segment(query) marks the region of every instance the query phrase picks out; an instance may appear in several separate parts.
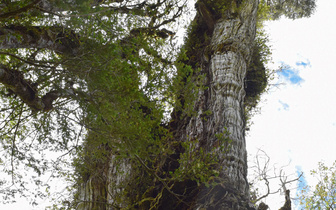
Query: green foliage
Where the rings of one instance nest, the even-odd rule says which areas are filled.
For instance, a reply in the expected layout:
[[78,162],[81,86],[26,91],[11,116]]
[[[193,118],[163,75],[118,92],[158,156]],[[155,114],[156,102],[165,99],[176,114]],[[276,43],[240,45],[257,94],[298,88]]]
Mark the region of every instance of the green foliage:
[[188,29],[187,34],[185,41],[184,40],[185,44],[179,56],[178,62],[179,61],[185,63],[189,65],[194,69],[200,68],[202,64],[199,59],[202,55],[204,51],[206,46],[210,43],[210,33],[207,29],[206,25],[200,17],[196,17],[194,21],[191,24]]
[[[88,104],[86,111],[88,113],[87,120],[94,128],[99,128],[101,137],[108,136],[106,142],[102,142],[118,148],[123,153],[138,154],[147,151],[148,144],[153,144],[155,140],[151,135],[154,127],[158,127],[162,119],[163,107],[153,101],[150,101],[146,95],[139,89],[140,83],[139,70],[136,59],[139,59],[130,55],[130,59],[135,63],[131,63],[126,60],[123,63],[117,56],[115,59],[107,58],[103,54],[101,59],[111,59],[102,67],[98,67],[94,74],[90,75],[89,88],[95,91],[90,96],[93,103]],[[116,49],[108,49],[111,52]],[[110,139],[111,134],[114,139]],[[101,141],[100,137],[96,141]],[[149,83],[154,81],[146,81]],[[141,62],[145,62],[143,59]]]
[[259,6],[261,9],[261,16],[265,19],[269,19],[276,20],[284,16],[287,18],[291,19],[306,18],[311,16],[314,12],[316,8],[316,5],[315,0],[288,0],[284,1],[274,0],[261,0]]
[[191,142],[183,142],[182,145],[184,151],[181,155],[179,161],[179,168],[173,172],[172,171],[168,172],[171,173],[173,179],[177,181],[191,180],[196,181],[197,185],[206,184],[211,184],[215,177],[219,175],[218,162],[217,158],[218,154],[216,152],[214,148],[212,152],[207,152],[202,148],[198,149],[200,143],[196,140]]
[[247,70],[245,81],[245,90],[246,94],[245,99],[245,107],[247,114],[254,108],[255,108],[260,99],[260,96],[267,90],[267,86],[269,82],[271,74],[270,70],[266,67],[271,57],[271,53],[270,49],[267,44],[268,42],[268,36],[264,33],[262,28],[258,28],[257,35],[252,49],[253,51],[251,61],[249,66]]
[[[183,1],[165,1],[165,4],[159,4],[155,1],[147,1],[142,4],[127,3],[127,7],[116,3],[109,7],[93,6],[91,0],[79,0],[72,4],[62,1],[52,1],[50,6],[57,11],[48,13],[35,5],[25,10],[18,10],[27,6],[32,1],[17,1],[13,4],[1,3],[1,12],[17,11],[17,13],[2,18],[1,27],[12,25],[24,28],[31,27],[41,34],[31,33],[49,38],[56,37],[55,43],[68,47],[61,52],[50,49],[3,49],[0,53],[2,64],[21,73],[24,80],[36,83],[36,95],[41,98],[51,90],[57,91],[63,96],[53,102],[53,109],[46,113],[34,112],[6,87],[1,86],[1,145],[4,150],[1,154],[3,158],[1,163],[2,171],[7,174],[0,183],[0,191],[6,199],[12,198],[17,192],[27,196],[27,182],[21,179],[23,171],[34,171],[39,188],[50,189],[39,177],[52,172],[52,178],[61,177],[68,181],[85,180],[99,172],[99,166],[106,164],[111,154],[115,153],[118,159],[130,158],[135,165],[134,170],[143,170],[140,160],[154,166],[158,161],[155,157],[159,157],[164,149],[163,143],[168,131],[163,123],[166,103],[172,101],[172,94],[168,93],[168,89],[171,85],[172,63],[172,54],[176,49],[168,44],[169,30],[159,30],[177,19],[183,8]],[[48,195],[47,191],[36,190],[36,197],[43,197]],[[144,31],[135,35],[130,33],[136,29]],[[152,12],[150,17],[146,11],[150,8]],[[69,196],[64,199],[68,201],[73,197]],[[72,167],[76,168],[75,173]]]
[[[120,183],[125,188],[134,207],[145,206],[150,202],[153,208],[157,207],[162,195],[167,192],[173,196],[172,189],[179,190],[177,184],[190,180],[187,186],[211,184],[218,174],[217,160],[218,152],[223,152],[229,143],[226,133],[216,135],[220,143],[212,150],[197,149],[199,142],[175,142],[167,124],[167,104],[176,109],[180,117],[189,117],[195,114],[194,102],[199,92],[207,89],[203,85],[206,78],[201,69],[208,64],[211,52],[207,48],[211,39],[211,25],[205,20],[217,20],[228,12],[232,13],[238,12],[240,1],[223,1],[203,0],[197,5],[205,5],[204,10],[210,17],[198,16],[190,26],[186,43],[176,60],[175,56],[177,51],[170,37],[174,33],[170,31],[183,10],[186,1],[175,0],[155,1],[113,1],[106,1],[102,4],[96,0],[52,1],[44,8],[36,1],[4,1],[0,3],[0,29],[15,27],[22,29],[12,36],[20,42],[25,40],[23,35],[29,35],[29,40],[44,39],[61,47],[57,49],[43,49],[26,46],[0,50],[1,64],[16,72],[20,72],[22,83],[32,88],[37,99],[41,99],[53,90],[60,96],[54,100],[50,109],[41,111],[32,110],[30,106],[22,100],[13,87],[1,86],[0,138],[2,149],[0,163],[1,170],[0,191],[5,201],[13,199],[16,193],[26,196],[31,183],[35,183],[34,196],[45,198],[51,195],[52,187],[45,182],[44,176],[48,175],[52,178],[63,178],[71,187],[67,188],[71,195],[84,182],[104,174],[111,157],[115,157],[116,168],[122,167],[122,160],[130,161],[133,175],[128,183]],[[269,54],[264,40],[261,38],[256,40],[252,62],[248,70],[246,87],[248,106],[253,107],[266,86],[267,80],[267,71],[263,65]],[[165,170],[165,165],[174,155],[176,165]],[[65,202],[71,201],[72,196],[62,193]],[[24,181],[27,172],[34,174]],[[268,11],[266,5],[262,11]],[[55,200],[61,206],[63,202]]]
[[300,205],[306,209],[336,209],[336,160],[331,167],[327,167],[324,163],[320,162],[317,170],[312,170],[310,174],[317,178],[317,183],[315,187],[312,186],[310,187],[307,186],[303,189],[299,198],[300,200]]
[[193,70],[192,66],[187,65],[182,62],[177,62],[175,65],[177,69],[177,75],[175,76],[173,85],[170,88],[171,92],[174,93],[174,104],[173,104],[175,111],[181,113],[179,114],[180,118],[187,116],[192,116],[196,114],[194,108],[194,103],[198,95],[198,92],[206,88],[207,87],[203,87],[204,75],[201,74],[200,69]]
[[271,20],[270,19],[270,14],[269,16],[270,10],[270,6],[266,3],[269,1],[265,0],[260,0],[259,2],[257,14],[258,22],[258,27],[260,27],[259,23],[260,24],[261,24],[265,21]]

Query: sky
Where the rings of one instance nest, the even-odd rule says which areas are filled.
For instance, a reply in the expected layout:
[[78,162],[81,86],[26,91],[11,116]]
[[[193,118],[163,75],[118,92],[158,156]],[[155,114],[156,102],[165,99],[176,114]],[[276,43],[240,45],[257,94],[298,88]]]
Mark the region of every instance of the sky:
[[[275,166],[277,174],[282,166],[288,178],[295,178],[300,171],[304,172],[306,185],[314,185],[317,181],[309,175],[309,171],[317,168],[318,161],[323,161],[329,166],[336,158],[336,68],[334,63],[336,59],[336,14],[336,0],[317,0],[317,10],[311,18],[295,20],[280,19],[279,21],[273,21],[266,24],[265,29],[269,35],[273,61],[269,68],[278,69],[279,65],[285,66],[281,72],[277,73],[277,78],[271,81],[272,85],[268,93],[264,94],[259,105],[260,113],[255,115],[252,119],[252,124],[246,138],[249,157],[249,166],[253,165],[253,160],[259,149],[265,151],[270,158],[270,174]],[[264,200],[272,210],[278,209],[284,204],[284,196],[277,194]],[[0,209],[21,209],[29,204],[21,199],[17,204],[4,206],[0,205]],[[296,191],[297,185],[288,186],[294,198]],[[279,187],[276,181],[272,186],[275,190]]]
[[[276,74],[277,78],[271,81],[272,85],[268,93],[264,94],[259,105],[260,113],[255,115],[252,119],[253,124],[246,138],[249,157],[249,166],[253,165],[254,156],[259,149],[265,151],[270,158],[270,168],[273,172],[273,166],[278,169],[277,174],[281,166],[286,166],[283,170],[294,179],[299,170],[304,172],[305,180],[308,185],[316,185],[316,180],[310,174],[310,170],[317,168],[318,161],[322,161],[330,166],[336,159],[336,76],[336,68],[334,63],[336,59],[336,15],[336,0],[318,0],[316,13],[310,18],[295,20],[281,19],[277,21],[267,22],[265,29],[269,35],[272,52],[273,63],[268,66],[274,70],[284,65],[284,69]],[[273,209],[278,209],[284,204],[284,196],[277,195],[266,198],[265,202]],[[297,185],[290,186],[292,198],[295,196]],[[278,189],[278,183],[274,183],[274,189]]]

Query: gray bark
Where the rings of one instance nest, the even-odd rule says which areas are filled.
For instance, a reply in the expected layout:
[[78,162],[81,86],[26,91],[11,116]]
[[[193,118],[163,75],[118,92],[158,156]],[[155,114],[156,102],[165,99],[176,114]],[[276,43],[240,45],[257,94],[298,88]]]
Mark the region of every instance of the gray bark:
[[[218,155],[219,161],[219,166],[222,166],[220,177],[223,181],[214,189],[205,189],[201,192],[197,202],[196,209],[207,209],[211,208],[220,209],[249,209],[248,205],[249,188],[247,180],[247,164],[245,134],[244,105],[243,103],[245,95],[244,86],[244,80],[251,57],[252,51],[252,44],[255,37],[256,27],[256,20],[258,0],[245,0],[241,7],[239,14],[232,13],[217,21],[215,25],[210,47],[213,52],[209,64],[204,67],[206,73],[207,79],[205,83],[209,88],[199,93],[199,97],[194,109],[198,114],[190,119],[183,127],[186,127],[185,131],[181,136],[181,140],[188,139],[195,139],[199,140],[199,146],[204,148],[209,152],[214,149]],[[221,150],[221,141],[218,137],[218,134],[224,134],[232,141]],[[204,119],[206,115],[205,111],[212,113]]]
[[131,169],[131,165],[127,159],[122,159],[117,160],[115,155],[110,155],[109,161],[103,161],[101,165],[96,165],[94,169],[95,171],[90,173],[90,177],[81,184],[78,190],[78,194],[76,200],[76,209],[85,210],[97,209],[101,210],[108,209],[123,209],[128,207],[127,198],[124,191],[125,186],[129,180]]

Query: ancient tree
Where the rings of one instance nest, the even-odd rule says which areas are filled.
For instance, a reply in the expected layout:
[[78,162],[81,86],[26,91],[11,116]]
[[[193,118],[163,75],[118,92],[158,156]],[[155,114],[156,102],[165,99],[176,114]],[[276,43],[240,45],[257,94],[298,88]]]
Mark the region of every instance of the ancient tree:
[[[13,2],[9,0],[1,3],[0,48],[0,78],[2,107],[1,135],[4,151],[3,168],[10,181],[3,180],[1,191],[7,199],[20,191],[24,196],[26,189],[20,169],[30,170],[37,174],[33,179],[40,189],[45,188],[47,193],[50,187],[38,178],[52,170],[52,177],[66,177],[70,196],[62,195],[58,204],[68,208],[83,209],[255,209],[249,200],[249,185],[247,181],[247,167],[245,139],[246,119],[249,110],[254,107],[267,84],[267,74],[263,64],[265,51],[262,39],[256,39],[257,25],[278,3],[250,0],[237,1],[233,0],[223,1],[200,0],[196,2],[196,16],[190,23],[184,45],[180,48],[176,47],[174,36],[188,10],[187,1],[177,0],[130,1],[116,0],[96,1],[84,0],[52,1],[42,0]],[[49,153],[57,154],[57,158],[46,159]],[[37,191],[38,196],[47,196],[42,191]]]

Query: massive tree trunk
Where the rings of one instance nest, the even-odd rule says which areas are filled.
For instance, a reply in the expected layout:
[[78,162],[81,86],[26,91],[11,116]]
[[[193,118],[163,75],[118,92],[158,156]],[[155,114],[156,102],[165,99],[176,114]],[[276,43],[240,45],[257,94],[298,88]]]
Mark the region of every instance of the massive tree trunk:
[[[181,118],[177,113],[174,118],[174,140],[180,142],[197,140],[197,149],[202,148],[205,152],[217,154],[218,165],[216,169],[220,171],[218,179],[219,184],[214,187],[202,187],[193,198],[188,198],[189,204],[180,208],[207,209],[251,209],[249,201],[249,188],[247,180],[247,163],[245,138],[244,99],[245,94],[244,87],[244,80],[251,57],[256,30],[256,21],[258,0],[246,0],[237,8],[227,9],[220,19],[216,20],[214,27],[209,22],[208,29],[212,35],[209,45],[204,47],[203,55],[197,62],[201,63],[202,71],[205,75],[204,85],[208,88],[199,91],[198,97],[194,103],[194,109],[196,116]],[[92,183],[99,178],[92,176],[85,180],[79,193],[81,200],[89,203],[102,201],[101,198],[94,200],[96,195],[102,196],[108,205],[116,204],[120,208],[129,206],[125,202],[130,194],[122,193],[126,184],[118,185],[122,182],[128,182],[132,174],[131,164],[126,161],[121,164],[115,162],[112,153],[111,160],[104,166],[110,168],[101,174],[103,186]],[[167,205],[173,207],[179,206],[180,201],[171,195],[179,186],[167,189],[168,198],[162,197],[158,209],[168,209]],[[81,205],[79,209],[93,209],[92,205]],[[121,168],[125,170],[121,176],[117,175]],[[99,207],[101,209],[109,208],[107,204]],[[120,200],[113,198],[117,193]],[[222,140],[229,138],[229,142]],[[207,62],[202,59],[206,57]],[[138,189],[134,185],[134,190]],[[175,158],[180,157],[176,154]],[[137,183],[141,185],[146,183]]]
[[[204,83],[205,89],[200,91],[194,109],[197,115],[192,117],[186,117],[183,123],[180,123],[178,130],[178,137],[181,141],[196,140],[200,143],[198,146],[208,152],[215,152],[218,156],[218,164],[221,171],[219,176],[220,184],[213,188],[205,188],[201,190],[197,199],[195,209],[249,209],[249,188],[247,180],[247,162],[245,136],[244,101],[245,94],[244,87],[244,80],[251,57],[253,43],[256,31],[256,20],[258,1],[254,0],[245,0],[238,10],[234,12],[230,11],[215,23],[210,45],[206,47],[203,54],[211,51],[211,57],[208,63],[203,63],[202,70],[205,74],[206,78]],[[222,142],[223,138],[228,138],[230,143]],[[207,55],[202,56],[207,58]]]
[[[5,86],[0,91],[8,97],[18,97],[36,113],[40,111],[49,112],[57,98],[72,98],[80,104],[84,114],[79,123],[88,129],[83,152],[77,159],[78,191],[73,205],[78,209],[250,209],[247,169],[245,130],[244,82],[249,65],[254,71],[262,68],[261,59],[253,59],[257,63],[250,66],[254,45],[258,0],[197,0],[197,15],[193,23],[185,46],[187,61],[182,51],[176,62],[178,87],[167,88],[170,74],[163,71],[171,67],[171,59],[160,55],[163,41],[175,33],[163,28],[180,17],[184,3],[173,0],[134,1],[112,0],[89,0],[81,1],[67,0],[63,7],[50,0],[35,0],[28,4],[17,4],[11,7],[11,0],[0,5],[6,12],[0,14],[0,18],[7,21],[0,26],[0,55],[6,59],[0,65],[0,83]],[[58,26],[37,26],[33,25],[63,18],[69,19],[83,17],[84,28],[74,21],[74,28],[65,22],[66,27]],[[166,101],[160,97],[174,98],[176,103],[170,123],[163,124],[163,105]],[[29,26],[28,21],[36,15],[40,16]],[[25,17],[23,22],[9,19]],[[252,94],[264,88],[262,83]],[[12,155],[15,147],[15,136],[12,145]],[[189,81],[197,81],[195,86]],[[85,13],[91,7],[91,13]],[[21,56],[13,55],[17,51]],[[264,74],[261,79],[267,81]],[[173,89],[173,93],[164,92]],[[142,88],[142,83],[149,87]],[[69,132],[64,132],[69,139]],[[11,50],[25,48],[27,50]],[[258,50],[255,55],[260,57]]]

